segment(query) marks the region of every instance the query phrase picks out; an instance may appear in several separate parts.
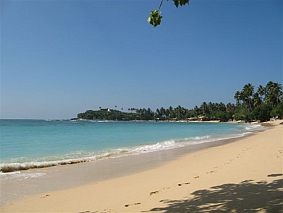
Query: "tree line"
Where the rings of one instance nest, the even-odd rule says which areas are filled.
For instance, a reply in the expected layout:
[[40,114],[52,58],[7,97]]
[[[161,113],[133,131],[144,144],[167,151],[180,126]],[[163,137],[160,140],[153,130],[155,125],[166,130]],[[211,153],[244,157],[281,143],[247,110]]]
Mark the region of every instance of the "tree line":
[[282,118],[283,114],[283,99],[282,86],[278,83],[273,82],[269,81],[265,87],[260,85],[255,92],[254,86],[250,83],[245,85],[241,91],[236,91],[234,98],[236,102],[237,111],[236,111],[234,116],[236,120],[243,120],[248,121],[255,120],[266,121],[273,117],[278,117]]
[[283,97],[282,86],[278,83],[270,81],[265,87],[261,85],[256,89],[253,85],[249,83],[244,86],[241,91],[237,91],[234,96],[236,103],[230,103],[226,104],[222,103],[203,102],[200,106],[196,106],[192,109],[187,109],[181,106],[180,105],[174,108],[171,106],[167,109],[163,107],[158,108],[154,111],[149,108],[128,108],[128,112],[123,112],[123,107],[121,110],[117,110],[117,106],[113,109],[100,107],[99,110],[87,110],[86,112],[78,114],[76,119],[99,120],[117,120],[122,121],[139,120],[150,121],[148,120],[163,121],[178,121],[182,120],[193,121],[197,120],[206,121],[218,120],[222,122],[230,121],[234,120],[238,121],[239,120],[247,122],[256,120],[263,121],[267,121],[274,117],[283,118]]

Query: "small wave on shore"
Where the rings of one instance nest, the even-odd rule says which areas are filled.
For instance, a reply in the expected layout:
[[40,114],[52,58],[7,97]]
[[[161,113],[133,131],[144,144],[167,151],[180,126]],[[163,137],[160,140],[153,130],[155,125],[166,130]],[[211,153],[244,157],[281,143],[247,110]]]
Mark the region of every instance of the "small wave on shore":
[[1,180],[10,179],[12,178],[13,179],[23,180],[31,178],[36,178],[41,177],[47,174],[45,173],[40,172],[33,173],[35,172],[29,173],[23,173],[20,171],[14,171],[16,172],[0,173],[0,178]]
[[267,129],[268,129],[268,127],[258,124],[252,124],[254,125],[249,125],[244,128],[250,133],[251,132],[263,131]]
[[[109,158],[122,157],[122,156],[133,155],[159,151],[177,148],[183,147],[185,146],[211,142],[220,140],[224,140],[243,136],[245,135],[232,135],[225,137],[212,137],[208,135],[206,136],[199,136],[190,138],[178,139],[167,140],[162,142],[134,147],[129,147],[119,148],[97,153],[93,152],[87,152],[79,151],[70,153],[64,156],[58,156],[54,157],[44,158],[31,161],[24,162],[18,163],[20,162],[0,163],[0,176],[10,173],[11,175],[19,173],[16,172],[32,169],[38,169],[42,168],[58,166],[63,165],[68,165],[82,163]],[[17,161],[16,159],[13,161]]]
[[[38,127],[42,132],[38,132],[38,137],[31,142],[26,139],[25,150],[30,151],[26,155],[21,152],[23,141],[20,136],[17,137],[13,135],[15,127],[10,127],[12,132],[9,136],[11,139],[6,139],[6,149],[15,154],[18,154],[14,157],[6,158],[6,160],[1,159],[0,168],[0,177],[10,177],[6,174],[15,175],[21,171],[35,169],[82,163],[110,158],[115,158],[130,155],[135,155],[177,148],[199,144],[242,137],[256,131],[262,131],[267,128],[258,124],[223,124],[161,123],[116,123],[106,124],[87,122],[78,127],[73,125],[68,126],[70,122],[61,123],[50,121],[38,121],[30,127],[30,121],[26,121],[27,125],[20,124],[20,128],[32,128],[33,132]],[[25,130],[20,129],[19,132],[25,134],[31,134]],[[55,155],[57,147],[63,151]],[[48,155],[46,151],[51,150]],[[50,132],[48,135],[46,129]],[[44,133],[41,128],[44,128]],[[37,157],[33,154],[36,153]]]

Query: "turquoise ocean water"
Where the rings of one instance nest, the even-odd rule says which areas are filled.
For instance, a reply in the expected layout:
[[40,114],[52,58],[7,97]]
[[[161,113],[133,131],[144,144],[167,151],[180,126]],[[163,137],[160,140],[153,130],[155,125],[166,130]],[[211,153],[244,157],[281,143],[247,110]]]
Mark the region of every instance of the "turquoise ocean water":
[[187,146],[202,143],[207,143],[219,140],[242,137],[254,131],[260,130],[265,128],[259,125],[243,124],[215,123],[165,122],[115,122],[83,121],[27,120],[8,120],[2,119],[0,132],[1,136],[0,175],[16,172],[27,169],[34,168],[39,168],[58,165],[83,162],[112,157],[119,157],[127,155],[140,154],[150,152]]

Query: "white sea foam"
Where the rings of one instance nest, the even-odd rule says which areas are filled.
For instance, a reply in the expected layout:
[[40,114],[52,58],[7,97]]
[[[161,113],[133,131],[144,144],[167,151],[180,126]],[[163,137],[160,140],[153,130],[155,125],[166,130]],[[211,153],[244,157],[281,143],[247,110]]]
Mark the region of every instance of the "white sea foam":
[[251,124],[253,125],[249,125],[246,127],[244,128],[249,132],[262,131],[268,129],[268,127],[263,126],[259,124]]
[[229,138],[214,138],[208,135],[206,136],[198,136],[190,138],[166,140],[167,141],[160,142],[153,144],[143,145],[136,147],[129,147],[121,148],[106,150],[103,152],[88,152],[80,151],[72,152],[61,157],[55,156],[47,158],[42,158],[41,160],[28,162],[16,163],[4,163],[0,164],[0,174],[5,174],[18,175],[18,171],[43,168],[56,166],[63,165],[67,165],[80,163],[110,158],[120,157],[128,155],[147,153],[152,152],[171,149],[183,147],[188,145],[192,145],[226,139]]
[[61,159],[55,160],[50,160],[52,159],[59,158],[58,156],[50,157],[44,161],[40,160],[41,161],[35,161],[19,163],[1,163],[0,166],[0,174],[4,174],[2,175],[9,174],[17,174],[18,171],[20,171],[32,169],[37,169],[56,166],[63,165],[68,165],[87,162],[103,159],[118,156],[124,153],[124,154],[128,152],[129,151],[123,150],[124,151],[117,149],[117,150],[113,150],[108,152],[92,153],[94,155],[90,156],[88,156],[91,154],[81,151],[73,152],[63,156],[61,156]]
[[208,135],[206,136],[198,136],[189,138],[179,139],[174,139],[166,141],[155,143],[157,144],[146,145],[140,146],[135,148],[127,149],[128,152],[126,153],[140,154],[145,153],[158,151],[171,149],[183,147],[185,146],[198,144],[216,141],[217,140],[221,140],[221,138],[214,138]]
[[103,150],[99,152],[89,151],[84,151],[80,150],[73,152],[60,156],[50,156],[47,158],[35,159],[28,162],[24,159],[14,159],[13,161],[2,163],[0,165],[0,171],[1,177],[9,177],[7,175],[21,175],[18,171],[33,169],[56,166],[61,165],[66,165],[86,162],[104,159],[107,158],[112,158],[124,156],[129,155],[141,154],[145,153],[171,149],[192,145],[204,143],[235,138],[242,137],[252,132],[257,131],[265,130],[267,128],[260,125],[246,125],[243,132],[241,132],[229,135],[218,135],[220,136],[212,135],[201,135],[193,137],[167,140],[151,144],[147,144],[133,147],[123,147],[115,149],[111,149]]
[[146,145],[135,148],[130,152],[135,153],[143,153],[152,152],[156,151],[169,149],[172,148],[180,147],[180,143],[176,143],[174,140],[170,140],[168,141],[161,142],[154,144],[150,145]]
[[86,162],[91,160],[93,158],[81,158],[79,159],[72,159],[64,160],[50,161],[36,162],[36,161],[21,163],[4,163],[0,164],[0,171],[3,173],[13,172],[18,171],[25,170],[42,168],[55,166],[62,165],[72,164]]
[[12,172],[6,173],[0,172],[0,178],[1,180],[10,179],[12,178],[13,179],[23,180],[31,178],[38,178],[43,176],[47,174],[45,173],[23,173],[20,171],[15,171],[17,172]]

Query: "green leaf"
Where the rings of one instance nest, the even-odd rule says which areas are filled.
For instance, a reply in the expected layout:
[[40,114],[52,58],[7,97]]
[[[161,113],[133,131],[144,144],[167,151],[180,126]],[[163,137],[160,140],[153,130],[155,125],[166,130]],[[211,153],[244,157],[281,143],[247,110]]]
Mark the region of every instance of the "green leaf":
[[[155,10],[151,11],[147,20],[148,22],[149,23],[155,27],[161,24],[161,21],[163,17],[161,15],[160,11],[159,11],[163,2],[163,0],[162,0],[158,10]],[[173,0],[174,3],[176,7],[183,6],[187,4],[189,4],[189,0]],[[166,0],[168,1],[170,0]]]
[[177,8],[179,5],[179,0],[174,0],[174,3]]
[[189,4],[189,0],[180,0],[180,5],[182,6],[186,4]]
[[181,6],[185,6],[183,5],[189,4],[189,0],[173,0],[176,7],[178,7],[180,5]]
[[149,23],[155,27],[159,25],[160,25],[162,17],[159,10],[154,10],[152,11],[151,11],[147,20]]

